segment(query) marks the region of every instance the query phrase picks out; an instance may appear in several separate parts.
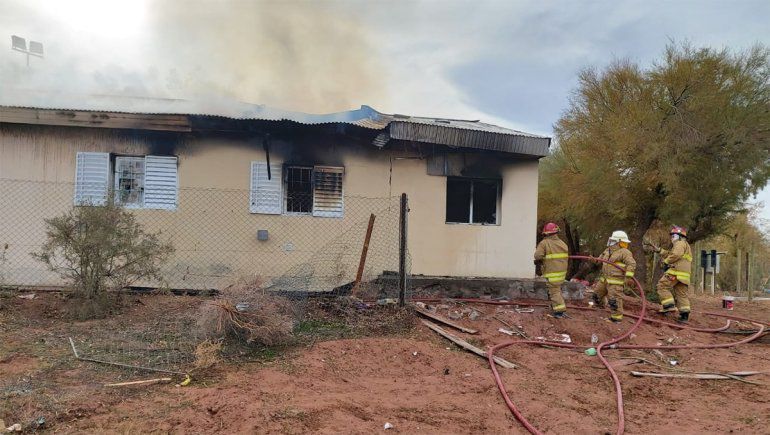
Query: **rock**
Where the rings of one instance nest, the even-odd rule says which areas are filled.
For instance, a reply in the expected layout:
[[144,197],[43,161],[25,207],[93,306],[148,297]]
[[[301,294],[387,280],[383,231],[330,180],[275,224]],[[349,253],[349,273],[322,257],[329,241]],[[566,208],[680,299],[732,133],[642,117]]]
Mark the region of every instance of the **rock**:
[[481,313],[475,310],[472,310],[469,315],[469,319],[473,321],[477,320],[481,315]]
[[387,422],[386,422],[383,427],[384,427],[384,430],[386,430],[394,428],[394,427],[391,423]]
[[426,309],[426,304],[422,302],[416,302],[415,304],[418,308],[425,309]]
[[456,311],[451,311],[448,313],[448,317],[453,320],[457,320],[462,318],[464,313]]
[[7,428],[6,429],[7,432],[20,432],[22,431],[22,427],[21,424],[17,423]]

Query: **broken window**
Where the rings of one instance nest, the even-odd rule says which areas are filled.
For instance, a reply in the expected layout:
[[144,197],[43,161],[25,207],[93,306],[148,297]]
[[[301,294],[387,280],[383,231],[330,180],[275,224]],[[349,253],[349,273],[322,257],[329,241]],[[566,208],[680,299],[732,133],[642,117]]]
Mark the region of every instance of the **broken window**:
[[121,205],[131,207],[142,207],[144,202],[145,161],[144,157],[116,157],[115,162],[115,173],[114,177],[115,195],[115,203]]
[[446,223],[498,224],[498,199],[500,191],[500,180],[476,179],[453,177],[448,177],[447,182],[446,211]]
[[285,209],[287,213],[307,214],[311,214],[313,210],[313,196],[312,167],[288,166],[285,169]]
[[177,156],[150,156],[141,157],[117,156],[111,161],[110,153],[96,152],[78,152],[76,156],[75,206],[91,206],[104,205],[109,195],[109,187],[111,182],[114,190],[114,200],[116,204],[132,208],[139,208],[173,210],[177,208],[178,192],[178,179]]

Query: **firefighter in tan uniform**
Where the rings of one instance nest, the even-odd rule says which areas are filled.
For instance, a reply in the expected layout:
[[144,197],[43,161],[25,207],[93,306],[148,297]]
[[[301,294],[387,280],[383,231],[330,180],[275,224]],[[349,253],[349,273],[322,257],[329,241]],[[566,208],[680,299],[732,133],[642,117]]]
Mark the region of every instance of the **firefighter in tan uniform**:
[[673,226],[670,231],[671,238],[673,245],[671,250],[659,250],[663,261],[664,274],[659,281],[657,290],[662,308],[659,312],[664,313],[678,310],[679,314],[678,322],[684,323],[688,322],[691,308],[688,296],[692,258],[692,253],[690,245],[686,240],[687,234],[685,228]]
[[621,267],[623,271],[607,263],[602,263],[601,276],[592,296],[593,301],[597,307],[604,308],[604,298],[607,297],[611,312],[609,320],[613,322],[620,322],[623,318],[623,303],[622,296],[624,288],[627,282],[633,283],[633,279],[636,263],[632,254],[628,248],[630,240],[624,231],[614,231],[608,240],[607,247],[599,258],[609,261]]
[[554,317],[561,318],[565,317],[566,307],[561,291],[561,284],[565,281],[568,267],[568,247],[557,235],[560,230],[558,226],[554,223],[547,223],[544,227],[542,233],[545,237],[538,243],[534,256],[535,264],[542,264],[542,275],[547,281],[547,287]]

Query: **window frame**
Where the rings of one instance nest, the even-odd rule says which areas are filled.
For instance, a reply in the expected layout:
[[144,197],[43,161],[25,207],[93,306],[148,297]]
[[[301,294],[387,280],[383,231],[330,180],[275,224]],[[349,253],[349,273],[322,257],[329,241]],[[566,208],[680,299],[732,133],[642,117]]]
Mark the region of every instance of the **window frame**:
[[[176,211],[179,206],[179,157],[175,155],[134,155],[97,151],[77,151],[75,157],[75,176],[73,202],[75,207],[86,206],[105,206],[108,200],[119,207],[135,210],[139,209]],[[117,173],[120,159],[133,159],[142,161],[141,198],[140,202],[124,203],[120,202],[118,193],[121,189],[118,182],[121,178]]]
[[[502,178],[470,177],[446,177],[445,190],[445,216],[444,223],[448,225],[464,225],[487,226],[501,226],[502,192]],[[453,222],[448,220],[447,206],[446,202],[449,195],[449,179],[461,180],[470,182],[469,209],[469,222]],[[473,222],[474,192],[474,187],[477,182],[486,182],[484,183],[494,182],[496,188],[495,211],[495,223],[477,223]]]

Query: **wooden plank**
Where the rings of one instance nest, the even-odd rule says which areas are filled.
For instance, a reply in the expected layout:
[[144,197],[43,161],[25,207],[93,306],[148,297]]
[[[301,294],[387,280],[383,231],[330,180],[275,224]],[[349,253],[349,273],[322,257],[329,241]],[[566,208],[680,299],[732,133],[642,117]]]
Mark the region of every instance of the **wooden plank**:
[[144,380],[135,381],[118,383],[106,384],[104,385],[107,387],[130,386],[137,385],[143,385],[159,383],[171,382],[172,378],[165,377],[167,378],[160,378]]
[[151,130],[188,132],[192,130],[186,115],[161,115],[82,111],[60,110],[15,108],[0,108],[0,118],[3,122],[28,124],[106,128]]
[[746,373],[757,374],[756,372],[737,372],[738,374],[734,374],[730,373],[726,374],[708,373],[668,373],[646,372],[631,371],[631,375],[638,377],[674,378],[700,379],[701,380],[742,380],[739,376],[750,376]]
[[[484,350],[472,345],[464,340],[449,333],[439,326],[425,320],[421,322],[435,332],[451,341],[455,344],[483,358],[487,359],[487,354]],[[517,368],[516,365],[498,356],[494,356],[493,359],[499,366],[506,368]]]
[[420,314],[431,319],[466,333],[471,334],[476,334],[479,332],[477,330],[465,327],[461,325],[455,323],[450,320],[435,314],[429,312],[418,307],[414,307],[415,311]]
[[372,213],[370,216],[364,241],[358,269],[355,282],[351,293],[354,297],[356,295],[362,279],[369,246],[375,220],[375,215]]

